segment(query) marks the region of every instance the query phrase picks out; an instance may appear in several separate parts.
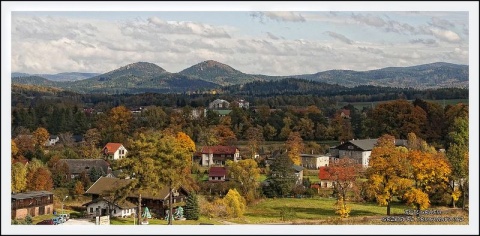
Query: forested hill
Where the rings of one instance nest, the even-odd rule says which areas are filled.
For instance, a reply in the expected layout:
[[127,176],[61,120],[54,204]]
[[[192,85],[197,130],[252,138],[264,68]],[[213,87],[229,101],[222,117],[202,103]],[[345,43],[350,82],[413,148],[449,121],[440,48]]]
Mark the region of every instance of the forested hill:
[[223,88],[223,92],[226,93],[242,95],[252,95],[256,96],[275,95],[290,95],[305,94],[328,95],[335,94],[344,91],[348,90],[348,88],[343,86],[305,80],[302,79],[290,78],[283,79],[274,81],[258,81],[252,82],[242,85],[237,85],[227,86]]
[[[150,92],[166,93],[197,92],[202,93],[213,89],[222,90],[222,86],[226,86],[223,90],[234,92],[239,91],[250,94],[271,94],[273,90],[275,94],[300,94],[305,92],[326,95],[332,90],[340,91],[341,87],[350,88],[361,86],[370,86],[400,88],[408,88],[424,90],[442,88],[468,88],[469,76],[469,65],[459,65],[441,62],[408,67],[390,67],[376,70],[364,71],[340,70],[333,70],[311,74],[284,76],[268,76],[256,74],[246,74],[227,65],[210,60],[196,64],[178,73],[171,73],[153,63],[143,62],[133,63],[91,78],[73,81],[53,81],[37,76],[25,76],[21,73],[14,73],[24,77],[13,77],[12,83],[55,87],[82,93],[92,93],[115,94],[128,93],[132,94]],[[290,80],[281,80],[287,78]]]
[[315,74],[292,76],[294,77],[333,84],[337,84],[349,87],[364,85],[369,85],[390,87],[411,88],[421,89],[436,88],[458,87],[463,88],[468,88],[469,72],[469,66],[440,62],[435,63],[406,67],[390,67],[376,70],[364,71],[340,70],[332,70],[321,72]]

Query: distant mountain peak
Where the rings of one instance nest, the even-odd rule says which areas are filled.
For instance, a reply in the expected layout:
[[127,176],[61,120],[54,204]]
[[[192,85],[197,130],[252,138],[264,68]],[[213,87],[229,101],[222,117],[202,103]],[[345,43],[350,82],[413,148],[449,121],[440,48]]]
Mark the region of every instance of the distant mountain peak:
[[150,70],[154,70],[158,72],[165,72],[166,70],[159,66],[155,64],[148,62],[134,62],[136,63],[132,63],[119,68],[112,71],[118,71],[136,69],[140,69],[144,70],[145,69]]

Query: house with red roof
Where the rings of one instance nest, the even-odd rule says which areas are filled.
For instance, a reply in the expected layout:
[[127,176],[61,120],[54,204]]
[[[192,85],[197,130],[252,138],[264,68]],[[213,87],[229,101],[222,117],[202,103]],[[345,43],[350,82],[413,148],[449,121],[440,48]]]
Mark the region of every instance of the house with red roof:
[[239,160],[240,156],[239,155],[239,151],[236,147],[232,146],[222,146],[218,145],[216,146],[204,146],[201,150],[200,152],[201,156],[201,165],[204,166],[223,166],[225,165],[227,160],[231,160],[235,162]]
[[320,188],[332,188],[333,186],[334,180],[333,178],[328,171],[328,166],[323,166],[319,167],[319,174],[318,174],[320,182]]
[[222,182],[226,180],[227,173],[227,169],[224,167],[210,167],[209,172],[209,176],[208,180],[211,182]]
[[102,150],[103,153],[106,159],[113,160],[123,159],[126,155],[128,151],[127,150],[121,143],[107,143]]

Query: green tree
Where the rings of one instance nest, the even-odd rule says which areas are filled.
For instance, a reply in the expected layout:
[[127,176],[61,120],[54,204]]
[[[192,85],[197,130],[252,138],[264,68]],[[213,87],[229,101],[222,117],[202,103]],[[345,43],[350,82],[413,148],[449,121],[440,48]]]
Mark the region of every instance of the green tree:
[[188,196],[186,200],[185,212],[185,218],[188,220],[198,220],[199,218],[199,214],[200,210],[199,206],[198,199],[197,195],[193,192],[188,195]]
[[268,197],[283,197],[291,192],[296,182],[296,178],[295,173],[293,167],[293,161],[285,154],[281,154],[275,158],[270,166],[270,172],[266,180],[266,185],[263,186],[263,190],[264,194]]
[[462,208],[465,208],[466,197],[466,191],[468,183],[468,171],[469,167],[468,163],[469,143],[469,134],[468,130],[469,126],[468,122],[468,118],[464,118],[460,117],[460,118],[455,119],[453,125],[450,129],[450,131],[447,136],[447,140],[448,144],[446,152],[447,158],[452,168],[452,176],[453,178],[450,185],[452,192],[452,204],[455,208],[455,202],[459,199],[455,194],[457,190],[456,187],[458,185],[460,189],[459,190],[463,198],[462,204]]

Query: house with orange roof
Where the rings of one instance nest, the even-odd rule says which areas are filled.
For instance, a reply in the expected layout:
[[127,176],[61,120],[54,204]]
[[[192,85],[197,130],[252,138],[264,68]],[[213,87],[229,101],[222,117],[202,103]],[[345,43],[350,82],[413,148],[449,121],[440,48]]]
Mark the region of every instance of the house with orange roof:
[[102,152],[104,155],[106,159],[113,160],[123,159],[126,155],[128,151],[127,150],[121,143],[107,143],[102,150]]

